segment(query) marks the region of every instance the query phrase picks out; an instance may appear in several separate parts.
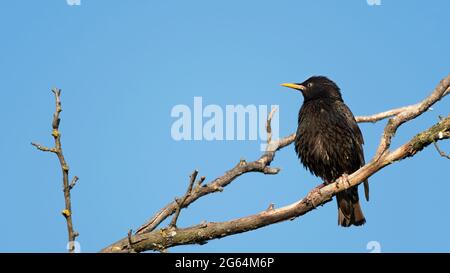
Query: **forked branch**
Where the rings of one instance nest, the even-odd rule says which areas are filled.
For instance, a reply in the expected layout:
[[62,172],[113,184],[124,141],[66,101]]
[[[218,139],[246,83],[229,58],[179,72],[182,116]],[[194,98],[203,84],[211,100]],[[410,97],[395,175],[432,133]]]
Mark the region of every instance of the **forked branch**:
[[[433,92],[420,103],[387,111],[373,115],[356,117],[357,122],[374,122],[389,118],[376,153],[371,161],[345,179],[340,179],[318,190],[312,190],[307,196],[292,204],[281,208],[275,209],[272,205],[267,209],[257,214],[228,221],[203,223],[198,225],[179,229],[172,226],[155,230],[161,222],[174,213],[187,206],[201,197],[211,193],[221,191],[239,176],[249,172],[258,172],[266,174],[277,174],[280,169],[270,167],[277,151],[291,144],[294,140],[295,133],[276,141],[271,139],[270,121],[274,111],[268,117],[267,131],[269,142],[265,153],[257,161],[249,162],[241,160],[238,164],[223,175],[200,187],[196,187],[189,195],[185,194],[184,202],[180,203],[174,201],[159,211],[146,223],[139,228],[135,235],[131,236],[134,243],[134,249],[138,252],[150,250],[163,250],[173,246],[191,244],[203,244],[210,240],[248,231],[304,215],[318,206],[330,201],[333,196],[339,192],[361,183],[385,167],[397,161],[413,156],[432,143],[450,138],[450,115],[442,119],[438,123],[426,130],[419,133],[413,138],[393,151],[389,151],[392,138],[400,126],[425,112],[435,103],[450,93],[450,75],[443,79]],[[102,252],[128,252],[127,246],[128,238],[124,238],[102,250]]]

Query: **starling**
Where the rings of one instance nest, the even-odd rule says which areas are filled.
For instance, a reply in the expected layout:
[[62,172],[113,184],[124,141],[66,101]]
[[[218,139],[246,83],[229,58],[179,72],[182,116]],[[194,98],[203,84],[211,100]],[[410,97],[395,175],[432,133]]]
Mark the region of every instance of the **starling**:
[[[352,173],[364,165],[363,142],[363,137],[354,117],[348,106],[344,103],[339,87],[331,80],[323,76],[314,76],[301,83],[287,83],[281,85],[301,91],[304,98],[303,104],[299,111],[298,118],[298,126],[295,139],[295,150],[302,164],[313,174],[323,179],[325,185],[333,182],[342,176]],[[353,225],[358,226],[364,224],[366,221],[360,206],[357,185],[341,192],[336,195],[338,207],[338,225],[345,227]],[[369,200],[369,191],[368,182],[364,181],[365,199]]]

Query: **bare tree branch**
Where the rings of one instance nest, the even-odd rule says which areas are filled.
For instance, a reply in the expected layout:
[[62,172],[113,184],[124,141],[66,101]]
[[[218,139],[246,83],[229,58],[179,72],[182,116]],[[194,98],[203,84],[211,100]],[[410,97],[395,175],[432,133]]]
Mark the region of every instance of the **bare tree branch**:
[[[367,164],[354,173],[348,176],[348,179],[339,179],[335,182],[320,189],[311,191],[306,197],[290,205],[275,210],[272,206],[267,209],[257,214],[224,222],[211,222],[187,228],[171,230],[167,228],[142,234],[132,236],[138,243],[133,244],[135,251],[140,252],[148,250],[159,250],[179,245],[194,244],[203,244],[207,241],[224,237],[260,228],[268,225],[295,218],[305,214],[318,206],[330,201],[335,194],[351,187],[359,184],[383,168],[407,157],[413,156],[431,143],[439,140],[438,131],[443,131],[450,132],[450,116],[444,120],[417,135],[408,142],[391,153],[386,153],[380,158]],[[102,252],[126,252],[127,241],[121,240],[102,250]],[[446,135],[447,139],[450,135]]]
[[448,94],[447,90],[450,84],[450,75],[443,79],[431,94],[421,102],[416,105],[416,107],[413,107],[397,114],[393,117],[389,119],[388,123],[385,128],[381,141],[376,152],[376,156],[379,157],[390,148],[391,141],[397,130],[402,124],[406,122],[415,118],[427,110],[435,103],[443,98],[447,94]]
[[178,200],[177,198],[175,201],[176,202],[178,206],[175,213],[174,218],[173,216],[171,223],[168,225],[171,227],[176,227],[176,224],[183,205],[186,201],[187,197],[188,198],[192,191],[194,183],[198,174],[198,170],[195,170],[191,175],[189,185],[185,195],[184,195],[182,199]]
[[419,104],[413,104],[415,105],[411,105],[403,107],[392,109],[387,111],[372,115],[368,116],[361,116],[355,117],[355,118],[358,123],[362,123],[369,122],[374,123],[381,120],[394,116],[402,112],[415,108]]
[[71,190],[75,185],[78,180],[78,176],[74,176],[70,184],[69,181],[69,167],[64,157],[61,142],[61,134],[59,130],[60,118],[60,113],[62,110],[60,97],[61,93],[61,89],[54,88],[52,91],[54,93],[56,105],[56,109],[53,116],[52,127],[52,135],[54,139],[55,145],[54,147],[50,148],[44,146],[36,143],[30,143],[34,146],[41,151],[47,152],[51,152],[56,154],[59,160],[63,177],[63,188],[65,203],[65,209],[63,209],[62,214],[65,218],[68,232],[69,252],[72,253],[75,251],[75,247],[74,242],[79,233],[74,231],[72,219],[71,198]]
[[[171,227],[154,230],[158,225],[177,210],[177,202],[172,202],[162,209],[144,225],[139,228],[133,238],[135,250],[139,252],[149,250],[162,250],[178,245],[204,243],[209,240],[244,232],[303,215],[313,209],[328,202],[336,193],[360,183],[381,169],[394,162],[414,155],[433,142],[450,138],[450,116],[441,120],[438,124],[418,134],[412,139],[392,152],[388,151],[391,140],[397,129],[404,123],[416,117],[426,111],[436,102],[449,93],[450,79],[450,74],[436,88],[431,95],[418,104],[391,110],[370,116],[356,117],[357,122],[375,122],[388,117],[392,117],[387,124],[375,157],[368,163],[345,179],[342,178],[318,190],[314,189],[306,197],[295,203],[275,210],[272,205],[266,210],[258,214],[220,223],[203,223],[199,225],[181,229]],[[266,174],[276,174],[280,170],[269,167],[275,156],[275,152],[291,144],[294,140],[295,133],[279,140],[271,140],[267,147],[266,151],[258,160],[248,163],[242,160],[233,168],[220,177],[198,188],[194,189],[183,205],[184,208],[199,198],[210,193],[220,191],[240,175],[249,172],[260,172]],[[127,252],[127,237],[103,249],[102,252]],[[269,135],[270,131],[270,124],[266,127]]]
[[[152,249],[156,250],[161,247],[167,248],[178,245],[202,243],[209,240],[223,237],[251,230],[282,221],[288,220],[302,215],[310,211],[319,205],[323,204],[328,201],[337,193],[360,183],[386,166],[394,162],[416,154],[418,152],[431,143],[439,139],[437,132],[441,130],[450,131],[450,116],[442,122],[419,134],[408,142],[393,152],[385,155],[377,161],[372,161],[356,172],[350,175],[347,180],[340,179],[336,182],[326,186],[318,191],[312,191],[304,198],[293,204],[277,209],[269,209],[258,214],[225,222],[215,223],[207,223],[201,226],[196,226],[184,229],[179,229],[174,232],[167,233],[165,229],[135,236],[140,242],[135,248],[138,251],[142,251]],[[108,249],[104,249],[104,251],[121,251],[121,245],[119,241]]]
[[[265,125],[268,133],[268,144],[265,153],[257,160],[249,163],[242,159],[240,161],[235,167],[227,171],[224,175],[201,187],[196,187],[184,201],[180,208],[188,207],[187,206],[199,198],[205,195],[216,192],[220,192],[237,177],[245,173],[252,172],[259,172],[265,174],[276,174],[281,170],[278,168],[271,168],[270,164],[273,160],[276,151],[289,145],[294,141],[295,133],[289,136],[279,140],[273,141],[271,140],[272,136],[270,122],[277,108],[273,108],[268,117],[268,123]],[[177,202],[175,201],[168,204],[137,230],[135,234],[139,234],[152,231],[164,220],[175,212],[179,206]],[[199,183],[202,184],[206,177],[202,177]]]
[[[277,174],[280,169],[269,167],[274,158],[275,152],[291,144],[294,140],[296,134],[292,134],[284,138],[275,141],[271,141],[268,143],[266,152],[256,161],[249,163],[242,161],[232,169],[228,171],[224,175],[205,185],[204,187],[193,192],[183,205],[183,207],[188,207],[187,206],[201,197],[208,194],[220,191],[237,177],[245,173],[252,172],[260,172],[266,174]],[[178,206],[176,202],[171,202],[162,209],[136,231],[137,234],[153,231],[160,223],[175,212]],[[355,118],[359,122],[375,122],[396,115],[402,114],[404,112],[410,112],[421,107],[423,102],[417,104],[398,108],[369,116],[359,116]],[[265,125],[268,132],[268,141],[271,137],[271,132],[270,123]],[[271,113],[269,114],[268,121],[270,121],[276,109],[272,109]],[[435,100],[436,94],[436,89],[431,96]],[[448,76],[445,81],[448,85],[449,78]]]
[[[246,162],[245,160],[241,160],[235,167],[228,171],[222,176],[217,178],[211,182],[203,185],[204,186],[194,188],[181,205],[181,208],[188,207],[192,202],[205,195],[216,192],[220,192],[237,177],[245,173],[252,172],[258,172],[266,174],[276,174],[281,170],[277,168],[271,168],[270,165],[274,158],[274,152],[292,143],[295,135],[292,135],[287,138],[271,142],[274,144],[268,145],[268,149],[272,149],[265,152],[258,160],[251,162]],[[177,202],[173,201],[167,205],[157,213],[146,223],[139,228],[135,233],[138,234],[152,231],[163,221],[175,212],[179,206]]]
[[450,155],[447,155],[444,151],[443,152],[440,148],[437,143],[438,142],[433,142],[434,145],[440,156],[444,157],[445,158],[450,159]]

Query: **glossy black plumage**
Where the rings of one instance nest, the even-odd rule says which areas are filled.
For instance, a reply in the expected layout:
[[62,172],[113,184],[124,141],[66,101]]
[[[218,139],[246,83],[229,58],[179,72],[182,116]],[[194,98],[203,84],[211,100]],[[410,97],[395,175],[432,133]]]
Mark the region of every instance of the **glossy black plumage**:
[[[312,77],[300,84],[285,84],[285,86],[300,90],[305,98],[298,115],[298,126],[295,141],[295,150],[302,164],[315,175],[322,178],[326,184],[334,181],[343,175],[352,173],[364,165],[363,137],[352,113],[343,100],[339,88],[334,82],[323,76]],[[338,224],[342,226],[361,225],[366,222],[360,206],[357,186],[337,194],[338,210]],[[368,183],[365,182],[366,196],[368,200]]]

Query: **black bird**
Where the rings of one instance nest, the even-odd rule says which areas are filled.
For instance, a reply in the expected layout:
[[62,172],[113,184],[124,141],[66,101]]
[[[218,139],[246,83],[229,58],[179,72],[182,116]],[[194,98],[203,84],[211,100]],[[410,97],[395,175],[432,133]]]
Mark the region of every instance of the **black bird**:
[[[314,76],[301,83],[287,83],[281,85],[301,91],[305,99],[298,115],[298,126],[295,139],[295,150],[301,162],[311,173],[323,179],[325,185],[333,182],[340,177],[354,172],[364,165],[363,142],[363,137],[352,113],[343,100],[339,87],[331,80],[323,76]],[[357,186],[353,187],[336,194],[338,206],[338,225],[346,227],[353,225],[358,226],[364,224],[366,221],[360,206]],[[364,181],[366,199],[369,200],[369,191],[368,182]]]

